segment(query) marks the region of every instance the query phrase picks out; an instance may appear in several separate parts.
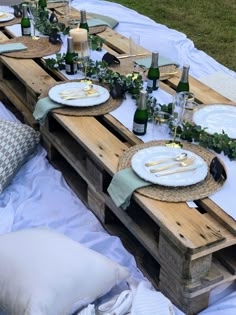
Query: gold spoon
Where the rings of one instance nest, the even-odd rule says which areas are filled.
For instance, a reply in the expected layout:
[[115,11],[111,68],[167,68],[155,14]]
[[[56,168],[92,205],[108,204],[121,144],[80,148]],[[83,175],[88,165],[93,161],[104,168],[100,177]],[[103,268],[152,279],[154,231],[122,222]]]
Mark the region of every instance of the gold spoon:
[[164,170],[174,167],[178,166],[179,167],[186,167],[192,164],[193,164],[194,160],[193,158],[189,158],[181,162],[169,164],[159,168],[155,169],[150,169],[150,172],[153,173],[154,173]]
[[151,166],[157,165],[168,161],[171,160],[178,161],[182,161],[186,159],[187,157],[187,153],[183,152],[179,154],[174,157],[167,158],[162,160],[149,162],[145,163],[144,165],[148,167]]

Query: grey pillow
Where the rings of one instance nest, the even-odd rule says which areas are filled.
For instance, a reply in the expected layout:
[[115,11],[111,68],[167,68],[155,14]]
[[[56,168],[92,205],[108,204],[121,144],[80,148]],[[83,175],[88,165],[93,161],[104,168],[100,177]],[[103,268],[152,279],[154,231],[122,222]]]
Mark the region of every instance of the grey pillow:
[[0,120],[0,194],[7,185],[8,185],[19,169],[23,163],[25,163],[29,156],[35,149],[39,142],[40,138],[39,132],[37,132],[31,127],[17,122],[13,122],[4,120]]

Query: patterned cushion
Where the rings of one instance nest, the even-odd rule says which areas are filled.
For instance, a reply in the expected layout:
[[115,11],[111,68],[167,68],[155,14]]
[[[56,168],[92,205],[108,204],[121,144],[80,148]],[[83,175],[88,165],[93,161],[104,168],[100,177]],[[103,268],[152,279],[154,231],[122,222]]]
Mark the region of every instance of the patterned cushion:
[[36,146],[39,142],[39,133],[35,131],[30,127],[26,125],[19,123],[4,120],[0,120],[0,194],[7,185],[8,185],[18,170],[27,159],[32,152],[34,151]]

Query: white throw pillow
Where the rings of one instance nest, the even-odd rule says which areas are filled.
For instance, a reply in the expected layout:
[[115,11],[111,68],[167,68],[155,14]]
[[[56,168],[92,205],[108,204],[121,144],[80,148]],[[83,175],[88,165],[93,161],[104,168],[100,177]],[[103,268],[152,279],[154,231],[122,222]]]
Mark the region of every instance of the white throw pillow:
[[129,276],[128,270],[100,254],[83,246],[67,237],[52,230],[39,228],[34,228],[10,233],[0,236],[0,310],[6,315],[65,315],[70,314],[78,308],[91,302],[110,291],[113,286]]

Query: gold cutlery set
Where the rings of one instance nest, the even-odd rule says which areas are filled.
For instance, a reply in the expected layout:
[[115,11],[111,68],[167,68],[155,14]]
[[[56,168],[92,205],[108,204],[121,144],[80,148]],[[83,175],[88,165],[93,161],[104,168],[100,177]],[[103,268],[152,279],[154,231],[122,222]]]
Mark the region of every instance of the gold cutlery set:
[[[192,170],[194,170],[202,165],[197,164],[194,164],[194,158],[189,158],[187,157],[187,153],[182,153],[172,158],[168,158],[161,160],[148,162],[144,164],[147,168],[148,167],[168,162],[169,161],[176,161],[173,163],[169,163],[163,166],[156,168],[151,168],[149,171],[152,173],[159,173],[154,175],[157,176],[162,176],[185,172]],[[162,171],[170,169],[171,168],[175,168],[166,172],[162,172]]]

